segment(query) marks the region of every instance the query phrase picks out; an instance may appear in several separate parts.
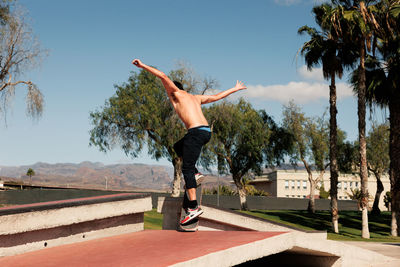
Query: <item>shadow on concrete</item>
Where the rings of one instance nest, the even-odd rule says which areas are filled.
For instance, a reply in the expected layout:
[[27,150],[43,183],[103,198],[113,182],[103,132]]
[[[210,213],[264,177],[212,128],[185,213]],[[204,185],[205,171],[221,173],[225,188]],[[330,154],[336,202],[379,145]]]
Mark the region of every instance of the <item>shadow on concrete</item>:
[[333,266],[340,258],[340,257],[326,253],[323,253],[310,250],[303,249],[295,247],[294,249],[284,251],[280,253],[275,254],[254,260],[243,263],[235,266],[239,267],[260,266],[266,266],[289,267],[324,267]]

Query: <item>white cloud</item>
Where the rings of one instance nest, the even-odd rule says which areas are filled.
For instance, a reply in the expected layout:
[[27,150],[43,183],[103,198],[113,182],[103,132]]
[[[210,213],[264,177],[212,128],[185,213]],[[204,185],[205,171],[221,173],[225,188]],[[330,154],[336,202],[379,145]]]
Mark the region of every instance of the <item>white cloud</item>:
[[[284,104],[291,100],[293,100],[297,103],[303,104],[320,100],[325,100],[329,99],[329,85],[325,83],[321,83],[315,82],[312,83],[308,82],[290,82],[285,85],[271,85],[267,86],[263,85],[249,85],[247,90],[243,92],[242,96],[246,98],[261,100],[265,100],[278,101]],[[347,84],[343,83],[337,83],[337,92],[338,100],[348,97],[353,95],[351,88]]]

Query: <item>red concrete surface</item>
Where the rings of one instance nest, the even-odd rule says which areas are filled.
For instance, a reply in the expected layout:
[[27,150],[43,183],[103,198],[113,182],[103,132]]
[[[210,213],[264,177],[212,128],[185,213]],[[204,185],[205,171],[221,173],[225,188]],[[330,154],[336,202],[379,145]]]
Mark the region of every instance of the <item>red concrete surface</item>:
[[146,230],[144,231],[121,235],[51,248],[44,249],[19,255],[5,257],[0,259],[0,266],[14,267],[15,266],[38,266],[42,267],[49,266],[72,266],[76,267],[85,266],[166,266],[196,258],[214,252],[272,237],[278,235],[285,233],[283,232],[224,231],[202,231],[189,233],[179,232],[171,230]]

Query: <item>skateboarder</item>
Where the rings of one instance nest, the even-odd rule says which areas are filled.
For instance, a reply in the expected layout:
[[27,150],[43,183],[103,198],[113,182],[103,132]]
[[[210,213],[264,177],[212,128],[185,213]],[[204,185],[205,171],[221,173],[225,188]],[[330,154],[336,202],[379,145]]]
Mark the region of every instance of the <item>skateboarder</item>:
[[[203,213],[202,209],[198,205],[196,198],[196,189],[197,185],[195,175],[198,172],[195,165],[200,155],[202,147],[211,139],[211,131],[207,121],[202,112],[201,105],[214,102],[224,98],[235,92],[247,88],[242,82],[237,81],[235,87],[221,92],[214,95],[193,95],[183,90],[182,84],[176,81],[171,81],[165,73],[143,63],[139,59],[135,59],[131,62],[136,66],[145,70],[160,78],[165,88],[171,103],[180,118],[188,130],[186,135],[174,145],[175,152],[183,159],[182,173],[183,173],[185,184],[189,199],[189,203],[186,217],[183,218],[180,223],[183,224],[187,223]],[[203,175],[197,174],[198,179]]]

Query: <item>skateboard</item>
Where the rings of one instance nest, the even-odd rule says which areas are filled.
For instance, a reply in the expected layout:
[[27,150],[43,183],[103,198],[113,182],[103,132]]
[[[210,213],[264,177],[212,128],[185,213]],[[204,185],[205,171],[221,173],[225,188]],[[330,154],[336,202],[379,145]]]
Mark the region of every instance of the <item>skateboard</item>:
[[[186,215],[186,208],[188,207],[189,201],[187,190],[185,188],[185,192],[183,197],[183,201],[182,205],[180,218],[178,224],[178,231],[191,232],[198,231],[199,217],[196,218],[184,224],[180,224],[180,222]],[[202,186],[198,185],[196,189],[196,198],[199,206],[201,205],[202,195]]]

